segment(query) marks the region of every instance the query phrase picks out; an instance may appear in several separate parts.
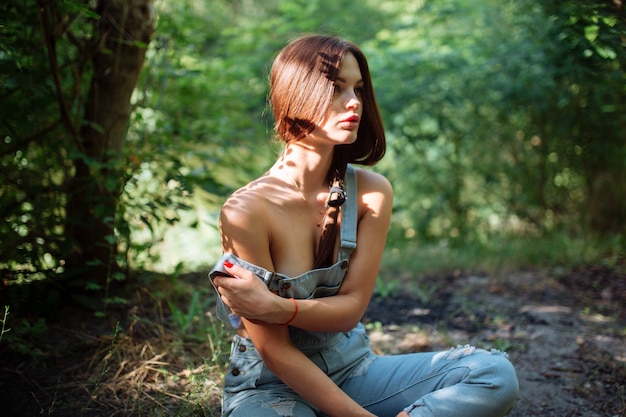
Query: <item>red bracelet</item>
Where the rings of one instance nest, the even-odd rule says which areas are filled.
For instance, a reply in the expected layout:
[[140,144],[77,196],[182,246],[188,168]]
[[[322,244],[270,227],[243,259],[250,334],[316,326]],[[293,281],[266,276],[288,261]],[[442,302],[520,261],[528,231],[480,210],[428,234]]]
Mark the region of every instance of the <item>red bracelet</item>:
[[279,324],[282,325],[288,325],[293,322],[293,321],[296,317],[298,313],[298,305],[297,301],[293,298],[289,298],[289,300],[291,300],[295,306],[295,310],[292,316],[287,322]]

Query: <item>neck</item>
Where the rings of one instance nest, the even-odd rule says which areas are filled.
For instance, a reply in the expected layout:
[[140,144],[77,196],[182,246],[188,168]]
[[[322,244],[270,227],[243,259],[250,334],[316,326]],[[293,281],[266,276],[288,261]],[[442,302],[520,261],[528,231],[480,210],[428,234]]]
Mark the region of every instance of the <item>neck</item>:
[[305,195],[314,194],[322,187],[328,187],[327,178],[328,171],[332,161],[333,147],[324,152],[309,147],[304,144],[298,143],[292,143],[285,146],[283,153],[275,165],[278,174],[287,178],[295,182],[297,186]]

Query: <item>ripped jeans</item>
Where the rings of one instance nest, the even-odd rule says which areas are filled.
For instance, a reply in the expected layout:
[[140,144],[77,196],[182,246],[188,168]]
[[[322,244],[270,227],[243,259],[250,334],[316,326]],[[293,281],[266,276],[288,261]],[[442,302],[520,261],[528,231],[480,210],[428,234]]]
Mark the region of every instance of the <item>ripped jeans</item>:
[[[404,409],[412,417],[501,417],[509,412],[518,393],[518,381],[513,367],[504,353],[495,350],[487,351],[468,346],[460,346],[449,351],[382,356],[373,355],[368,338],[362,325],[347,333],[340,333],[323,349],[307,354],[339,387],[358,403],[378,417],[394,417]],[[226,376],[222,404],[224,417],[317,417],[325,415],[294,392],[268,370],[250,340],[236,336],[232,346],[230,370]]]

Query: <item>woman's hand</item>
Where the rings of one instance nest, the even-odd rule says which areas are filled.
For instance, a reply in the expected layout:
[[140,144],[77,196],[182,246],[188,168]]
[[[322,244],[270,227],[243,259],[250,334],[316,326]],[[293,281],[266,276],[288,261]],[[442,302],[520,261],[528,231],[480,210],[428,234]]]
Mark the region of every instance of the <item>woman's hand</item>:
[[231,309],[234,314],[252,321],[258,321],[273,324],[286,322],[293,314],[293,305],[290,301],[285,300],[269,291],[265,283],[253,273],[240,266],[228,263],[224,265],[226,271],[232,277],[216,277],[213,281],[224,303]]

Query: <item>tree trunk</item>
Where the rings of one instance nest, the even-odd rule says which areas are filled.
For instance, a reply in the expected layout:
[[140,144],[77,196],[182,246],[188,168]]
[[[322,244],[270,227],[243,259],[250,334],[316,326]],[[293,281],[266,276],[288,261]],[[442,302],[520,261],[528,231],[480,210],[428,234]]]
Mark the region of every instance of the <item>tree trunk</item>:
[[595,167],[587,170],[588,193],[588,220],[591,231],[599,235],[626,234],[626,201],[624,197],[626,193],[626,170],[623,166],[626,162],[626,153],[623,148],[615,147],[612,152],[608,151],[603,159],[604,165]]
[[85,106],[84,119],[80,132],[77,155],[73,158],[75,173],[68,196],[66,235],[71,242],[71,252],[68,256],[66,270],[69,277],[88,273],[89,281],[103,285],[107,283],[115,264],[116,246],[114,236],[114,221],[120,193],[124,184],[122,165],[123,145],[126,137],[131,109],[130,102],[131,95],[137,84],[150,38],[154,30],[155,14],[152,0],[99,0],[96,11],[100,16],[95,29],[96,49],[93,54],[93,75]]

